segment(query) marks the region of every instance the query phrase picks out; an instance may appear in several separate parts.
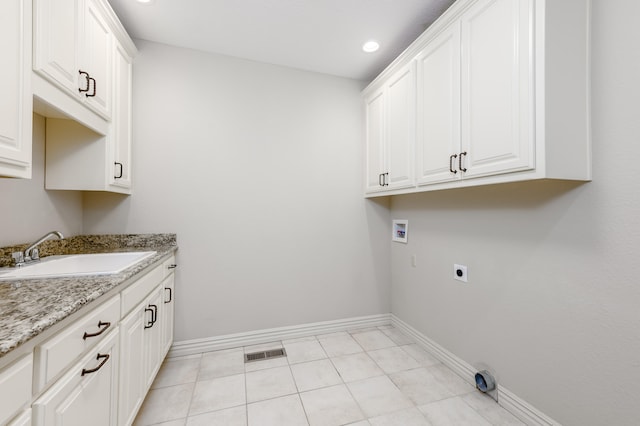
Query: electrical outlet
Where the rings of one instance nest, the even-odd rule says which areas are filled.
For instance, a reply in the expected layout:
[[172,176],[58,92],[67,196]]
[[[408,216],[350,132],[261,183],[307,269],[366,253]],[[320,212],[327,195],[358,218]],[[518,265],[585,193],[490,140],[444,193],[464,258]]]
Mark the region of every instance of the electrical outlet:
[[468,277],[467,266],[464,265],[454,264],[454,279],[464,282],[468,282]]

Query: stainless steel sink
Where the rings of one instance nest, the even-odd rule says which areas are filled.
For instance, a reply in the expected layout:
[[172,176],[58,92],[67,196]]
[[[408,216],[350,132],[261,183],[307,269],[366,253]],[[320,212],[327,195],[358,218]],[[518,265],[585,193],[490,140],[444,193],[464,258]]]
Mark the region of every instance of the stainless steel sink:
[[46,257],[39,261],[17,268],[0,268],[0,280],[25,279],[93,275],[105,275],[116,274],[155,254],[155,251],[147,251],[143,252],[129,252],[88,254],[53,256]]

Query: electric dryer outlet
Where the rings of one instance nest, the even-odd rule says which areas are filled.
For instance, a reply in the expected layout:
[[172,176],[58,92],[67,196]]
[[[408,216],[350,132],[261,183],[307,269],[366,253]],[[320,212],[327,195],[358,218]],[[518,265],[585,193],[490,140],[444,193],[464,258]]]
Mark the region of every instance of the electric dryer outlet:
[[454,279],[464,282],[468,282],[468,275],[467,266],[458,264],[454,264]]

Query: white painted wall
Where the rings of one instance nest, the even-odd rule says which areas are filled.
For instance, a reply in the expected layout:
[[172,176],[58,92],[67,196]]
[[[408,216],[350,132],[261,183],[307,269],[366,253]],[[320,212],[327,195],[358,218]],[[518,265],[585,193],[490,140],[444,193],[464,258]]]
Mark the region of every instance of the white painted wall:
[[[639,25],[640,3],[634,0],[593,0],[593,182],[582,184],[556,182],[524,183],[394,197],[391,204],[391,217],[409,220],[409,243],[392,245],[392,313],[474,366],[491,368],[501,384],[564,425],[640,425],[640,268],[639,253],[640,231],[640,169],[636,164],[640,154],[640,83]],[[463,284],[452,279],[454,262],[469,267],[469,284]],[[412,269],[409,256],[416,253],[418,266]]]
[[58,230],[66,236],[72,236],[82,233],[82,194],[75,192],[53,191],[44,191],[44,174],[45,118],[34,113],[33,120],[33,152],[32,156],[33,166],[33,175],[31,180],[0,178],[0,221],[2,225],[0,235],[0,247],[31,242],[52,230]]
[[388,222],[388,206],[362,199],[363,158],[363,121],[360,100],[361,82],[140,41],[136,42],[140,52],[134,64],[134,196],[87,194],[84,200],[84,233],[176,232],[178,245],[176,341],[320,321],[384,313],[390,310]]

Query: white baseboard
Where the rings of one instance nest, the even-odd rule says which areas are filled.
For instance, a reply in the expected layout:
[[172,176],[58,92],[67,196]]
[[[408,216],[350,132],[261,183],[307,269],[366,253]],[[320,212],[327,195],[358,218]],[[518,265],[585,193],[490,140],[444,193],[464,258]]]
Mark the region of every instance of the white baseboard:
[[280,340],[296,338],[360,328],[381,326],[391,324],[391,314],[374,315],[330,321],[319,322],[300,325],[259,330],[248,332],[218,336],[207,338],[174,342],[167,357],[173,357],[196,354],[218,350],[270,342]]
[[[391,313],[391,324],[412,338],[427,351],[456,373],[463,379],[475,387],[475,383],[474,376],[477,371],[474,367],[447,350],[412,327]],[[561,426],[560,424],[549,417],[545,414],[517,396],[512,392],[498,384],[497,388],[498,396],[497,403],[504,408],[527,425],[534,426]]]

